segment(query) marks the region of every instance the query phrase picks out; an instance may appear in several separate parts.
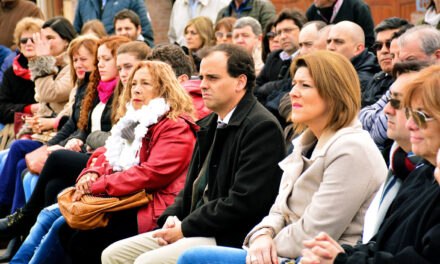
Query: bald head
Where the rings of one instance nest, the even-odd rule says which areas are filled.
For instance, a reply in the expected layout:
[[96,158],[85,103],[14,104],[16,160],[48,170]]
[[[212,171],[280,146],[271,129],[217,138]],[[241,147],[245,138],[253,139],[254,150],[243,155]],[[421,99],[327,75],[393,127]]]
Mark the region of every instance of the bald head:
[[313,51],[316,50],[315,44],[319,39],[319,33],[318,33],[321,26],[318,24],[314,22],[310,22],[306,24],[305,24],[301,30],[299,34],[298,40],[299,46],[299,51],[301,55],[304,55]]
[[336,24],[330,28],[329,34],[327,40],[327,49],[333,51],[337,52],[341,54],[350,59],[360,54],[365,48],[365,36],[363,30],[360,26],[355,23],[348,21],[343,21]]

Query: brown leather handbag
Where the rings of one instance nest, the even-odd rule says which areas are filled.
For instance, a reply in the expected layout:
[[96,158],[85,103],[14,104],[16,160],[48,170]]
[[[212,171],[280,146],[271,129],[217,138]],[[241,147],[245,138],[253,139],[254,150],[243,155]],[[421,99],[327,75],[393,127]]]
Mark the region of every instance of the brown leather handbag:
[[142,206],[148,204],[152,199],[152,195],[145,192],[145,190],[140,191],[131,195],[120,197],[104,197],[89,195],[83,195],[80,201],[73,201],[72,198],[75,191],[75,187],[69,187],[61,192],[58,196],[58,203],[61,212],[69,226],[75,229],[86,230],[107,226],[109,219],[109,213]]

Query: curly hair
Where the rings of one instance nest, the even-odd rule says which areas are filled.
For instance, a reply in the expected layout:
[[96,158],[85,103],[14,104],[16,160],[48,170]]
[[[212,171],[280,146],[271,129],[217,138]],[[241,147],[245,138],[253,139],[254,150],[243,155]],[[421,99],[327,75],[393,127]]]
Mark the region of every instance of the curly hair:
[[158,97],[163,97],[170,106],[170,110],[166,117],[175,120],[181,115],[185,115],[194,118],[195,111],[191,97],[189,95],[179,83],[170,65],[159,61],[145,61],[140,63],[133,69],[126,87],[122,95],[122,102],[119,106],[118,110],[118,116],[124,116],[126,112],[126,105],[131,99],[131,93],[132,83],[135,73],[139,70],[144,68],[148,70],[152,79],[151,82],[154,87],[159,90],[158,93]]
[[[98,61],[96,58],[95,63],[95,69],[91,74],[89,83],[86,90],[86,93],[82,102],[79,119],[77,125],[78,128],[84,131],[87,129],[88,125],[89,115],[92,110],[94,101],[97,96],[98,92],[97,91],[97,87],[101,78],[99,73],[98,66]],[[110,50],[113,57],[115,58],[117,50],[121,44],[126,43],[130,41],[127,37],[119,36],[110,36],[104,38],[100,40],[98,47],[104,45]]]

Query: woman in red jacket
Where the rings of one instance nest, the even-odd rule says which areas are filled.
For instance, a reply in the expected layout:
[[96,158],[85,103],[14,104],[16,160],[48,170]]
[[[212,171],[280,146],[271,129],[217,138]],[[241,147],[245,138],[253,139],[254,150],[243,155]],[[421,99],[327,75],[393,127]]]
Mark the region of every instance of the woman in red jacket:
[[133,235],[151,230],[156,227],[156,221],[165,208],[173,202],[176,195],[183,187],[195,140],[196,125],[191,121],[194,110],[191,99],[180,86],[170,66],[164,63],[150,61],[139,64],[134,70],[122,95],[127,104],[121,104],[118,110],[123,113],[122,117],[112,129],[104,149],[97,150],[89,160],[96,159],[93,165],[84,169],[78,178],[74,198],[78,199],[85,194],[120,196],[127,195],[144,189],[153,196],[153,200],[144,207],[117,212],[113,214],[107,227],[84,231],[71,229],[66,225],[60,229],[60,238],[67,252],[75,263],[100,263],[100,257],[102,250],[113,242]]

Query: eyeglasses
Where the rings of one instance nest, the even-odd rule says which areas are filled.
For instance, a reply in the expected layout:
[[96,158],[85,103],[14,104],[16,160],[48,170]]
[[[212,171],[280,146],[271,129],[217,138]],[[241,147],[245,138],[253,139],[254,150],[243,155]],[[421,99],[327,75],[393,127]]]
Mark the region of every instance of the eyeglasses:
[[28,40],[32,41],[30,42],[33,43],[33,41],[32,37],[28,37],[30,38],[20,38],[19,42],[22,44],[25,44],[29,41]]
[[395,98],[391,97],[391,93],[389,94],[387,94],[386,97],[387,103],[389,102],[391,107],[396,110],[400,110],[402,107],[401,101]]
[[435,119],[424,112],[417,110],[413,110],[409,108],[405,108],[405,112],[407,119],[412,118],[417,126],[422,129],[426,129],[427,125],[427,122],[433,121]]
[[268,32],[267,31],[266,36],[269,40],[273,40],[277,35],[277,33],[275,32]]
[[290,34],[292,32],[296,30],[300,30],[299,29],[298,27],[289,27],[291,28],[287,28],[281,29],[276,31],[276,35],[280,35],[278,36],[282,35],[282,33],[286,34]]
[[215,37],[221,39],[225,37],[228,38],[232,38],[232,32],[228,32],[226,33],[218,31],[216,32],[215,33]]
[[376,42],[372,45],[372,49],[377,52],[379,51],[383,48],[384,44],[386,48],[389,49],[390,49],[391,41],[392,40],[388,40],[384,42]]

